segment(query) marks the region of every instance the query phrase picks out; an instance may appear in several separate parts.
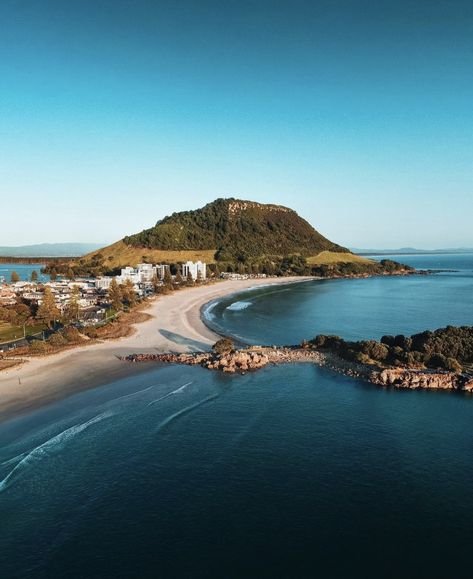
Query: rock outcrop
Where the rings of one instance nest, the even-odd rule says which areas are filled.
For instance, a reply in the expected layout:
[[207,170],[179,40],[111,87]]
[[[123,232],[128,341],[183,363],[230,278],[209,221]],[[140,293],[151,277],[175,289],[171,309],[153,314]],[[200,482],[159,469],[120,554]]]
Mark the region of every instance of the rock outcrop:
[[451,372],[420,370],[399,369],[384,369],[379,372],[372,372],[370,376],[370,381],[375,384],[399,388],[418,389],[438,389],[447,390],[452,389],[465,391],[469,392],[473,390],[473,377],[463,374],[458,374]]
[[259,369],[265,367],[269,362],[268,356],[262,353],[247,351],[238,351],[227,355],[217,356],[213,356],[202,364],[202,365],[208,369],[212,369],[221,370],[229,373],[242,372]]

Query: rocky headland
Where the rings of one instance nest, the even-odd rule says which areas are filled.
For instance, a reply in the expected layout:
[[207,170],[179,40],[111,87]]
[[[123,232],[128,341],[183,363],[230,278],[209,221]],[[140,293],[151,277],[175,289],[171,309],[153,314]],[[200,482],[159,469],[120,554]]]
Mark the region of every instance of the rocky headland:
[[243,374],[249,371],[255,371],[271,365],[298,363],[312,363],[350,377],[361,379],[379,386],[408,389],[422,389],[455,390],[465,392],[473,392],[473,375],[443,370],[425,370],[402,368],[383,368],[371,365],[346,360],[331,352],[323,352],[302,347],[251,347],[219,353],[213,351],[207,352],[172,354],[132,354],[122,357],[121,360],[132,363],[141,362],[151,362],[181,364],[193,366],[197,365],[210,370],[216,370],[233,374],[238,373]]

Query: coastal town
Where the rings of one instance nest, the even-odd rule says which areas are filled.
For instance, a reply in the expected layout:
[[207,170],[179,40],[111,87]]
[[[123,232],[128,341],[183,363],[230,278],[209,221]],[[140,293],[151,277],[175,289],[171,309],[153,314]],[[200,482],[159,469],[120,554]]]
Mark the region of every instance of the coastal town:
[[10,280],[0,280],[0,330],[2,325],[9,329],[16,329],[16,333],[6,332],[3,340],[0,331],[0,351],[22,345],[27,341],[38,337],[42,339],[52,328],[44,311],[47,300],[52,311],[52,326],[69,324],[78,327],[91,327],[103,324],[115,317],[121,308],[121,304],[132,306],[141,300],[155,294],[165,293],[173,289],[207,283],[213,278],[208,276],[206,263],[188,261],[172,270],[170,265],[141,263],[135,267],[127,266],[121,269],[120,275],[91,278],[69,278],[65,276],[51,276],[48,281],[39,280],[37,272],[33,270],[29,280],[21,280],[15,271],[11,272]]
[[53,344],[59,341],[57,332],[74,329],[93,335],[95,328],[100,328],[132,309],[146,298],[184,288],[204,285],[220,280],[238,281],[267,278],[265,273],[256,274],[220,272],[210,269],[206,263],[201,261],[189,261],[178,264],[164,264],[140,263],[135,267],[131,266],[121,267],[119,275],[104,275],[96,277],[75,277],[71,275],[46,275],[33,269],[26,280],[21,278],[13,269],[8,279],[0,277],[0,353],[30,345],[41,351],[41,342],[48,340]]

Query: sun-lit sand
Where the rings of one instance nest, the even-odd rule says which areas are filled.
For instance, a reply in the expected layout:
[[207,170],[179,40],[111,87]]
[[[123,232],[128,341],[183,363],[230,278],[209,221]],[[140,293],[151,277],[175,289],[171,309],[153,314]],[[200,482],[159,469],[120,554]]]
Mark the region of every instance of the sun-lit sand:
[[148,370],[148,365],[132,365],[119,361],[117,356],[137,352],[187,352],[209,348],[218,338],[201,320],[200,311],[203,305],[217,298],[253,287],[301,282],[312,278],[298,277],[236,281],[225,281],[215,284],[183,290],[156,299],[147,311],[153,318],[135,326],[135,332],[129,337],[81,347],[43,358],[33,358],[20,366],[0,372],[0,420],[11,417],[18,413],[66,396],[76,391],[101,385],[123,376]]

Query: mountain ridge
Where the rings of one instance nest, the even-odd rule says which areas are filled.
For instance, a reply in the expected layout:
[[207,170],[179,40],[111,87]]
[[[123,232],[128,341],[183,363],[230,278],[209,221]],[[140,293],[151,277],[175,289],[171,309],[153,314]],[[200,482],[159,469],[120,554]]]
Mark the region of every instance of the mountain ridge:
[[95,243],[69,242],[60,243],[46,243],[17,246],[0,246],[0,256],[33,258],[42,257],[73,257],[85,255],[98,249],[104,245]]

